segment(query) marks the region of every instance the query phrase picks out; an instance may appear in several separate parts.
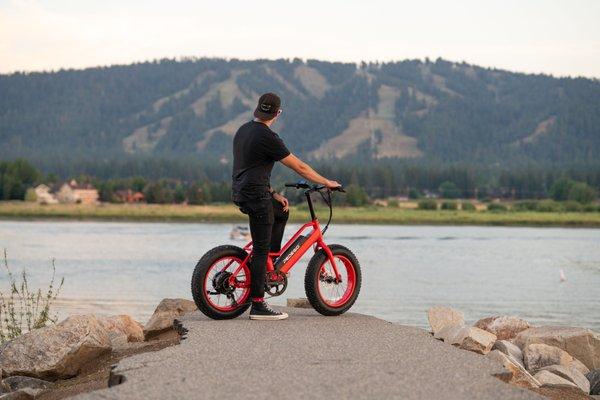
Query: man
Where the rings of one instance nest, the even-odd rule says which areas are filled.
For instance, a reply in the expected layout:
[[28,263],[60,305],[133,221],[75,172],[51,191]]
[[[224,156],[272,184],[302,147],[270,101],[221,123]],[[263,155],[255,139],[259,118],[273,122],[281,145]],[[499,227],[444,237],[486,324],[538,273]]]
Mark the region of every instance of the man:
[[276,320],[285,319],[289,315],[271,309],[264,300],[266,264],[269,251],[275,252],[280,250],[281,243],[289,210],[288,200],[280,194],[275,192],[270,185],[270,175],[275,162],[279,161],[305,178],[332,189],[341,186],[338,182],[324,178],[288,150],[280,137],[270,128],[282,112],[280,99],[275,93],[267,93],[260,96],[254,115],[255,119],[239,127],[233,141],[233,151],[232,200],[240,208],[241,212],[248,215],[253,247],[250,263],[251,279],[251,305],[250,319],[261,320]]

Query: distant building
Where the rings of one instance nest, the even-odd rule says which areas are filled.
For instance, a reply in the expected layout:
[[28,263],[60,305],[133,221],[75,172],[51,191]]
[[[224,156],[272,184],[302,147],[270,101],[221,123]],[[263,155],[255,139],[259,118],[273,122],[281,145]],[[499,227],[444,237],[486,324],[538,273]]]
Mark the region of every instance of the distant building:
[[425,189],[423,194],[425,198],[430,199],[436,199],[440,197],[441,196],[437,193],[426,190]]
[[51,193],[51,188],[44,184],[40,184],[34,188],[36,200],[38,204],[55,204],[59,202],[55,194]]
[[75,180],[71,180],[71,181],[62,185],[55,195],[60,203],[70,203],[93,204],[97,204],[99,200],[99,195],[97,190],[90,184],[79,185]]
[[374,205],[379,206],[387,207],[388,205],[388,201],[384,199],[375,199],[373,202]]
[[135,192],[130,189],[126,189],[128,190],[119,190],[115,193],[119,200],[124,203],[139,203],[144,201],[145,199],[143,193],[139,192]]

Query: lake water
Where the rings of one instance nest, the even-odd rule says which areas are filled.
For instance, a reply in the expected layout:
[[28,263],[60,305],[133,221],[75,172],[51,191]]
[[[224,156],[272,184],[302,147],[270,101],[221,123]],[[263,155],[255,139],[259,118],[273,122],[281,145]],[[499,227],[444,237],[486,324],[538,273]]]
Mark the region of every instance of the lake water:
[[[344,244],[354,251],[361,263],[363,274],[363,288],[353,311],[374,315],[394,322],[427,327],[426,310],[432,305],[448,305],[463,311],[468,321],[473,322],[481,317],[499,314],[519,315],[534,324],[550,324],[584,326],[600,331],[600,229],[400,226],[353,225],[333,225],[326,235],[327,242]],[[71,313],[93,312],[101,314],[127,313],[145,322],[161,299],[167,297],[190,297],[190,278],[197,259],[210,248],[223,243],[237,243],[228,238],[233,224],[176,223],[56,222],[52,221],[0,221],[0,248],[6,248],[13,273],[26,267],[33,285],[43,286],[49,279],[51,258],[56,260],[57,275],[66,278],[58,306],[61,316]],[[292,269],[288,289],[281,297],[272,299],[272,304],[284,304],[287,297],[303,297],[303,276],[308,257]],[[6,289],[6,273],[0,273],[0,285]],[[297,225],[290,225],[286,231],[287,238]],[[560,282],[560,270],[564,271],[566,281]]]

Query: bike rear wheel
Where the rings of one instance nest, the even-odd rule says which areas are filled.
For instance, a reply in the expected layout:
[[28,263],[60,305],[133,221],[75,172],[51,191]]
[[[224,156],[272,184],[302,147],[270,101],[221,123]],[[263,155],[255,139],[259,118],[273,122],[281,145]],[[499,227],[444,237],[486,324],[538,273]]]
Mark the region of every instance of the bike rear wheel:
[[246,264],[235,276],[236,283],[244,287],[235,286],[231,284],[232,276],[247,256],[247,252],[237,246],[223,245],[209,251],[200,259],[195,268],[192,276],[191,285],[192,296],[199,310],[212,319],[232,319],[244,313],[250,305],[249,299],[250,291],[250,270]]
[[307,297],[314,309],[323,315],[330,316],[340,315],[350,309],[356,300],[360,291],[361,283],[361,272],[360,265],[355,255],[346,247],[339,245],[330,245],[329,247],[333,254],[341,279],[337,280],[332,266],[324,250],[319,250],[311,259],[306,270],[305,281],[305,289]]

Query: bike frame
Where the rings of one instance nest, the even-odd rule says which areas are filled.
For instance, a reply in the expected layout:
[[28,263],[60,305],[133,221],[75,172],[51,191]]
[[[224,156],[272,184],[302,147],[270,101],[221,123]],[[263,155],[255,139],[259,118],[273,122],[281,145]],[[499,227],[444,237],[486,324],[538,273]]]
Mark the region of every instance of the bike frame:
[[[270,252],[267,258],[267,263],[266,268],[267,274],[275,271],[273,259],[283,255],[294,242],[303,232],[311,228],[313,229],[308,238],[279,269],[278,271],[287,274],[302,256],[313,246],[315,254],[320,249],[324,250],[332,267],[338,281],[342,279],[335,262],[333,254],[325,242],[323,236],[320,225],[315,213],[312,200],[310,196],[311,190],[306,190],[305,194],[308,204],[311,217],[311,221],[303,225],[286,243],[279,252]],[[233,286],[239,288],[249,287],[250,283],[246,279],[244,282],[240,282],[235,278],[249,262],[252,252],[252,242],[250,242],[243,247],[248,254],[229,279],[229,283]],[[222,269],[227,269],[233,260]]]

